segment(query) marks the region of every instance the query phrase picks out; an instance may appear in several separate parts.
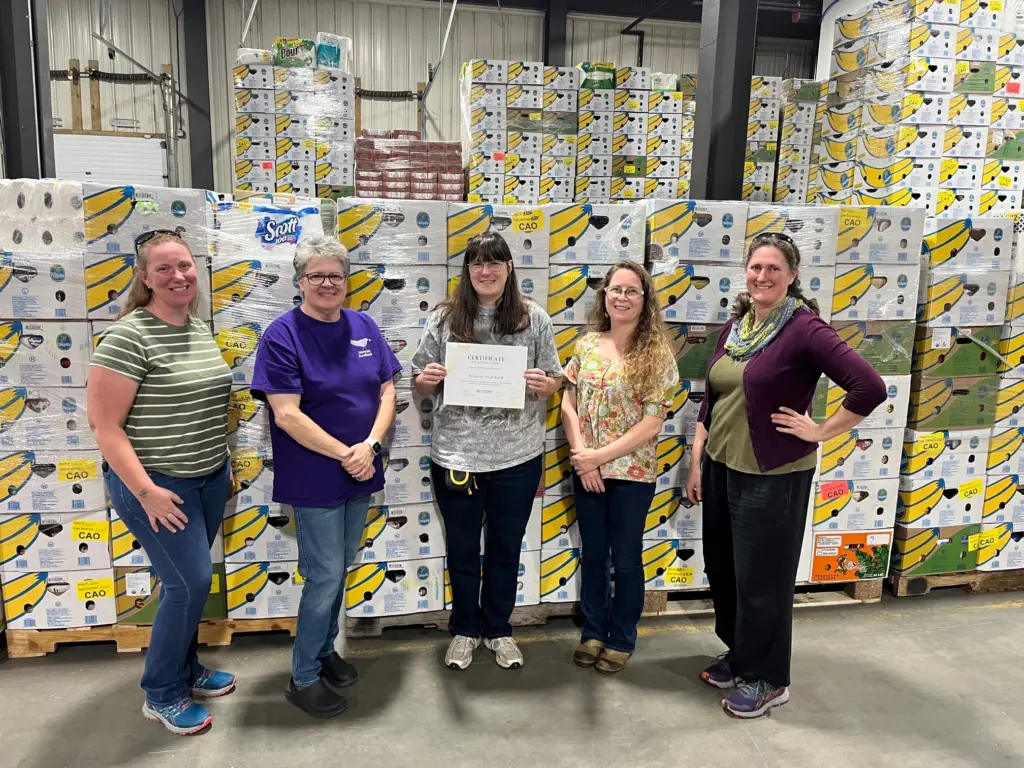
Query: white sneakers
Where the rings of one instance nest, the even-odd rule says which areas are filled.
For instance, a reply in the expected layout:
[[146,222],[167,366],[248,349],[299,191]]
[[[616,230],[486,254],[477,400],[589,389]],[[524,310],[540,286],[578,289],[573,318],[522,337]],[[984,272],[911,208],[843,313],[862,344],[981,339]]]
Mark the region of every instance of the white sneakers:
[[[445,656],[445,665],[453,669],[464,670],[472,664],[474,651],[481,644],[481,639],[456,634],[451,641]],[[507,669],[522,668],[524,661],[523,656],[514,638],[508,636],[494,639],[483,639],[483,645],[495,654],[496,663],[501,667]]]

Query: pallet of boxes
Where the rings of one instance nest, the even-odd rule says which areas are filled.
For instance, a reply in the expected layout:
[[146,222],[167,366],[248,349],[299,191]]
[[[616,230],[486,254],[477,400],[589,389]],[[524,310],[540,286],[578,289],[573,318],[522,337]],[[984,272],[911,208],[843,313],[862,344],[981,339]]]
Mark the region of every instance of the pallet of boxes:
[[773,202],[773,183],[778,155],[779,123],[782,106],[782,77],[751,77],[751,86],[748,116],[747,139],[744,172],[744,182],[740,198],[752,202]]
[[782,97],[780,117],[780,133],[773,191],[773,202],[785,204],[811,204],[816,202],[818,167],[818,155],[822,120],[824,116],[827,84],[815,80],[787,79],[782,82]]

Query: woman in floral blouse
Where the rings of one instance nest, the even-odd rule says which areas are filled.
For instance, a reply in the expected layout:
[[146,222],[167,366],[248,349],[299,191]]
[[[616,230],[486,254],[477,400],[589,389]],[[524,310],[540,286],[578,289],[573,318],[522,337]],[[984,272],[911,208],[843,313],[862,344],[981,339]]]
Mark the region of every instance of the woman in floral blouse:
[[[573,459],[575,504],[582,542],[581,609],[585,618],[582,639],[572,658],[579,667],[594,667],[603,674],[613,674],[624,668],[634,649],[645,589],[642,561],[642,535],[647,514],[655,492],[657,439],[678,383],[678,375],[657,305],[653,281],[641,265],[623,260],[610,269],[599,291],[591,319],[591,329],[578,340],[565,374],[569,381],[562,402],[562,420]],[[615,595],[612,601],[609,560],[614,564],[616,578]]]

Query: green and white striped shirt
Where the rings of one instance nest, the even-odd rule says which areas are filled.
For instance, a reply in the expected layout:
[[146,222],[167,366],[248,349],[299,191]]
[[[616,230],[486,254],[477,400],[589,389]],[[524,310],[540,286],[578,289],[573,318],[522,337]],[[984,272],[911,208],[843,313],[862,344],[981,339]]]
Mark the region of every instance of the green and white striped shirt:
[[109,327],[102,335],[92,356],[91,365],[112,370],[139,383],[138,393],[125,421],[124,429],[144,469],[176,477],[200,477],[220,468],[228,458],[227,435],[231,374],[207,325],[199,318],[190,318],[189,325],[184,327],[170,325],[140,307]]

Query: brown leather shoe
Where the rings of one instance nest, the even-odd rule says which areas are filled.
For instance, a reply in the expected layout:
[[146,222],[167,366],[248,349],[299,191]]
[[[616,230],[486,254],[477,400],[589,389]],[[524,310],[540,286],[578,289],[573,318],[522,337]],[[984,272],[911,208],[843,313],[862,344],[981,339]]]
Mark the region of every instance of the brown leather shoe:
[[601,641],[591,639],[583,642],[576,648],[573,654],[573,661],[577,666],[585,668],[593,667],[597,661],[604,645]]
[[630,653],[603,648],[595,664],[595,668],[598,673],[606,675],[611,675],[619,672],[626,666],[632,654]]

